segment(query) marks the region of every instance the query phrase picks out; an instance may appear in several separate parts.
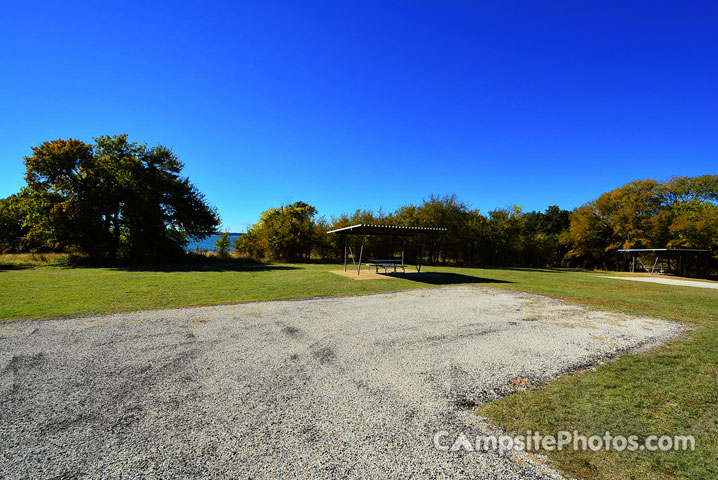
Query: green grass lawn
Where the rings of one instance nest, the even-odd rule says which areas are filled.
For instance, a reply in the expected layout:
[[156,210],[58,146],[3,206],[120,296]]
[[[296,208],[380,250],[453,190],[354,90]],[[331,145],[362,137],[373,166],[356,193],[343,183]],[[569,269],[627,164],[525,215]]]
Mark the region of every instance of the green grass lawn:
[[[47,318],[146,309],[311,297],[318,296],[353,295],[423,287],[431,284],[401,279],[358,281],[328,273],[328,270],[342,268],[337,265],[303,264],[255,264],[213,261],[172,267],[84,268],[34,265],[26,263],[0,266],[0,320],[27,318]],[[466,283],[483,280],[456,272],[447,280]]]
[[594,371],[567,375],[540,387],[502,399],[476,409],[478,414],[487,416],[505,430],[523,433],[528,429],[548,434],[563,430],[577,430],[585,434],[647,434],[695,435],[697,451],[660,453],[575,452],[568,450],[546,453],[561,471],[583,478],[617,479],[634,478],[718,478],[718,293],[714,290],[604,279],[592,273],[561,270],[429,268],[449,274],[445,277],[425,277],[425,282],[402,279],[357,281],[326,273],[337,265],[255,265],[238,262],[211,262],[161,268],[70,268],[27,259],[0,260],[0,320],[42,317],[46,318],[143,309],[335,295],[352,295],[432,286],[443,283],[472,283],[551,296],[597,308],[646,315],[695,324],[693,332],[647,354],[627,355]]

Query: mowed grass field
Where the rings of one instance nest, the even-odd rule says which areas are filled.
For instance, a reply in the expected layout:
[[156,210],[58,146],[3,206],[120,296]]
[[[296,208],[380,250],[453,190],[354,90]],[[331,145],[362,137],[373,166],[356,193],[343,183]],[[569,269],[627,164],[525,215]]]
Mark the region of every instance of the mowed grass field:
[[552,434],[565,429],[591,435],[609,431],[615,435],[693,435],[696,439],[696,451],[646,452],[578,452],[570,450],[544,452],[558,468],[570,476],[595,479],[703,479],[718,478],[718,291],[714,290],[605,279],[594,273],[562,270],[521,269],[485,269],[430,267],[429,271],[444,272],[444,276],[427,276],[421,281],[403,279],[358,281],[326,273],[340,266],[309,264],[248,264],[240,262],[207,262],[181,266],[120,268],[77,268],[47,265],[34,260],[0,257],[0,320],[70,316],[145,309],[337,295],[351,295],[462,283],[475,283],[487,286],[535,293],[603,309],[650,316],[688,323],[696,329],[651,352],[624,356],[594,370],[575,373],[477,408],[477,414],[489,417],[504,430],[521,434],[529,430]]

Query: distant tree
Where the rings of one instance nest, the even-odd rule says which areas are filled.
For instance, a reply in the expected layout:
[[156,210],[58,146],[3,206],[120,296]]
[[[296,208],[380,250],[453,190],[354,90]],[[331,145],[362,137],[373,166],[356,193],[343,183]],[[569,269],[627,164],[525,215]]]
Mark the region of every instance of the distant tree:
[[660,182],[651,179],[634,181],[612,191],[601,195],[597,201],[599,211],[608,221],[612,231],[611,242],[607,247],[607,252],[611,253],[620,248],[663,248],[669,240],[668,233],[668,226],[670,222],[670,212],[666,205],[665,190]]
[[697,275],[706,275],[711,268],[718,269],[718,175],[705,175],[698,177],[673,177],[665,186],[665,193],[670,202],[671,220],[669,227],[671,239],[667,245],[672,248],[700,248],[709,250],[708,262],[700,262],[696,267]]
[[4,199],[0,199],[0,253],[11,253],[20,250],[20,240],[24,235],[22,204],[22,198],[18,195],[13,195]]
[[429,236],[428,241],[428,249],[427,253],[429,260],[434,263],[441,261],[445,262],[451,259],[459,262],[463,262],[465,247],[464,242],[468,234],[467,223],[469,212],[469,207],[458,199],[456,194],[442,196],[432,195],[423,201],[422,205],[417,209],[415,219],[420,226],[431,227],[443,227],[452,233],[448,235]]
[[525,223],[522,238],[522,264],[529,266],[543,267],[560,265],[563,258],[570,248],[560,241],[561,237],[568,229],[570,225],[570,211],[560,209],[556,204],[547,208],[545,212],[535,211],[525,213]]
[[245,233],[237,238],[233,244],[233,248],[236,253],[241,255],[243,254],[255,259],[263,259],[267,257],[267,249],[266,236],[257,231],[258,229],[249,228]]
[[62,196],[51,192],[33,191],[25,186],[19,193],[0,201],[0,251],[9,252],[41,252],[56,251],[64,249],[64,245],[60,238],[63,227],[57,220],[63,212],[56,206],[62,202]]
[[33,154],[25,158],[26,169],[27,195],[33,203],[23,224],[27,229],[23,239],[30,243],[44,238],[48,247],[75,249],[114,261],[120,255],[133,259],[164,256],[173,253],[179,253],[190,238],[201,238],[215,231],[220,222],[216,211],[206,203],[204,196],[180,173],[184,165],[169,149],[162,146],[150,147],[127,141],[127,135],[98,137],[93,145],[71,139],[50,141],[33,148]]
[[315,235],[315,226],[314,217],[316,213],[316,208],[301,201],[289,205],[270,209],[262,213],[259,222],[250,228],[245,235],[241,236],[235,244],[235,248],[238,252],[261,258],[267,256],[273,259],[288,261],[295,261],[301,258],[309,258],[311,253],[312,241]]
[[323,260],[331,258],[334,245],[332,242],[334,235],[329,235],[326,233],[332,229],[331,224],[322,216],[314,220],[314,229],[311,243],[313,252],[316,252],[317,256]]
[[708,175],[699,177],[675,177],[665,183],[652,180],[637,180],[607,193],[577,209],[571,214],[569,231],[560,238],[572,247],[566,256],[567,261],[587,267],[598,266],[605,268],[618,268],[627,260],[616,251],[625,248],[672,248],[685,247],[710,249],[715,260],[718,256],[718,176]]
[[578,208],[571,213],[569,230],[565,236],[565,243],[572,247],[565,257],[572,264],[579,265],[585,268],[592,268],[596,266],[606,267],[605,260],[606,249],[611,242],[612,230],[606,217],[602,217],[595,200]]
[[229,252],[231,247],[230,243],[229,232],[224,232],[219,235],[219,237],[214,244],[214,247],[217,251],[218,257],[225,258],[229,256]]
[[522,248],[522,237],[525,227],[525,215],[520,206],[513,206],[506,208],[496,209],[489,212],[488,225],[489,243],[493,250],[491,258],[491,265],[520,265],[522,260],[521,256]]
[[711,203],[714,205],[718,204],[718,175],[705,175],[696,177],[683,177],[673,176],[665,185],[665,194],[671,204]]
[[670,247],[696,248],[709,248],[718,253],[718,175],[705,175],[698,177],[673,177],[665,186],[665,195],[669,199],[672,219],[670,226],[671,238]]

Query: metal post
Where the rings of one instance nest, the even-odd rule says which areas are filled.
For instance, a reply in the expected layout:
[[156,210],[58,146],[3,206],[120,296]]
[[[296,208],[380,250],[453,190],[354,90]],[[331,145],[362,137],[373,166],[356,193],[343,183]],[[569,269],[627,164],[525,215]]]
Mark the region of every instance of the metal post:
[[405,248],[405,239],[403,239],[402,247],[401,264],[403,268],[404,266]]
[[655,271],[656,266],[658,262],[659,257],[657,255],[652,268],[650,272],[651,275],[653,275]]
[[357,268],[357,274],[360,275],[361,263],[362,259],[363,251],[365,240],[365,236],[362,237],[362,242],[360,250],[360,254],[358,263]]
[[684,276],[685,276],[686,269],[684,267],[682,259],[682,255],[679,254],[678,259],[678,263],[677,268],[679,275]]
[[632,256],[631,271],[631,273],[635,273],[635,256]]
[[347,260],[348,240],[348,235],[345,235],[345,239],[344,258],[344,270],[346,273],[347,269]]
[[[671,266],[671,252],[668,251],[666,252],[668,265],[667,264],[668,271],[669,273],[673,273],[674,271]],[[675,256],[674,258],[674,266],[675,264]]]
[[428,236],[424,235],[424,240],[421,253],[419,265],[417,267],[417,272],[420,273],[422,265],[425,252],[426,245],[427,241],[427,237]]

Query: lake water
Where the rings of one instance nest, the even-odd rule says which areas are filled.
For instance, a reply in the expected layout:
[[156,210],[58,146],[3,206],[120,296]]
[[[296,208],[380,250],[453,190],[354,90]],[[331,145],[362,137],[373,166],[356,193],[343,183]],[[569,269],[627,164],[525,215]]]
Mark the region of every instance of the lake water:
[[[215,242],[219,239],[220,235],[211,235],[199,241],[193,241],[188,244],[186,248],[187,251],[203,250],[216,251],[216,248],[214,246]],[[230,250],[233,249],[233,245],[235,241],[238,237],[242,235],[241,233],[229,233],[230,246]]]

